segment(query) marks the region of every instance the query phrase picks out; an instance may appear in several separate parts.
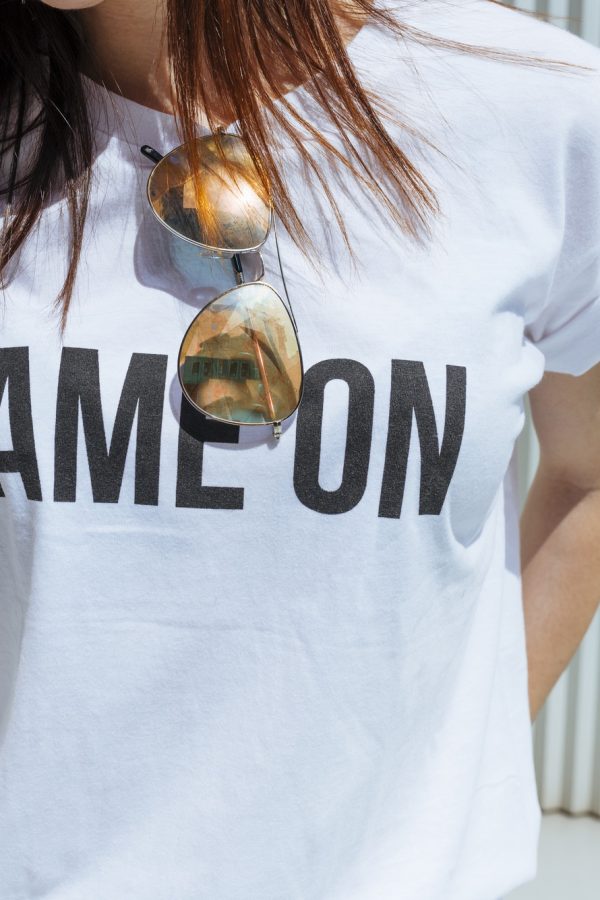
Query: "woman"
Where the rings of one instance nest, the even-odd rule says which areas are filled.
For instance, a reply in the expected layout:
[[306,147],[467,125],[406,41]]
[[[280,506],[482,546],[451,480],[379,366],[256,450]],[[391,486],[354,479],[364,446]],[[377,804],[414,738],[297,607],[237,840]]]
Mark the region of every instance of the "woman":
[[[4,293],[0,337],[0,531],[3,668],[0,831],[0,894],[4,900],[367,900],[494,900],[535,875],[539,817],[529,727],[595,614],[600,574],[599,289],[600,141],[598,51],[560,29],[487,0],[369,3],[110,0],[2,4],[3,243]],[[188,379],[228,385],[230,419],[182,389],[177,348],[207,302],[260,279],[262,264],[285,330],[287,289],[305,369],[300,404],[260,425],[239,425],[231,408],[251,394],[266,404],[264,367],[277,356],[258,328],[238,326],[227,361],[212,353],[211,329],[191,347]],[[256,200],[268,188],[277,223],[250,253],[206,255],[176,224],[207,197],[200,148],[165,222],[148,203],[145,181],[166,169],[160,158],[184,142],[189,157],[220,131],[240,136],[250,161]],[[515,452],[528,392],[541,445],[541,463],[519,526]]]

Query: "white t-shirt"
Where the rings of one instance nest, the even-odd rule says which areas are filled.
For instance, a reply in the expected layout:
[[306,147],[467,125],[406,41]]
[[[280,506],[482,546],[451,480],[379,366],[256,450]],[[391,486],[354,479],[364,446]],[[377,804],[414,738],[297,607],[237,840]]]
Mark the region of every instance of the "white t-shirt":
[[[321,228],[313,220],[320,191],[307,189],[287,146],[291,191],[318,232],[324,267],[316,272],[280,228],[280,247],[306,369],[305,397],[276,444],[268,427],[207,426],[182,403],[176,368],[180,340],[196,312],[233,279],[162,228],[148,206],[144,187],[152,165],[138,150],[144,142],[165,153],[179,143],[172,117],[119,97],[85,82],[98,126],[93,195],[76,292],[62,346],[52,305],[67,270],[68,221],[63,200],[52,202],[14,265],[0,323],[0,645],[3,679],[0,767],[0,894],[4,900],[491,900],[535,876],[540,813],[534,778],[518,551],[518,499],[514,444],[524,424],[524,397],[548,369],[578,375],[600,360],[600,80],[597,73],[562,73],[413,45],[410,50],[370,25],[349,46],[358,73],[400,107],[443,153],[396,131],[437,193],[441,208],[431,241],[420,247],[399,234],[343,175],[336,192],[359,262],[353,272],[330,218]],[[395,4],[414,24],[442,36],[599,66],[600,52],[559,29],[482,0]],[[264,251],[265,280],[282,290],[271,234]],[[292,101],[308,102],[301,88]]]

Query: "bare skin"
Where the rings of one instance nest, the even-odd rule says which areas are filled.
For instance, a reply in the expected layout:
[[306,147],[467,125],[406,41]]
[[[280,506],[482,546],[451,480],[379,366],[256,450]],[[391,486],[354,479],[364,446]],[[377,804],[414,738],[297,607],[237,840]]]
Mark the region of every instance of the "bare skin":
[[521,543],[524,603],[529,675],[530,718],[535,719],[549,693],[577,649],[598,608],[600,597],[600,363],[580,376],[548,372],[529,394],[533,419],[540,445],[540,463],[521,516]]
[[[170,71],[164,42],[165,24],[165,0],[75,0],[42,0],[46,5],[65,10],[78,10],[91,51],[90,58],[82,69],[88,76],[127,98],[146,106],[170,113],[173,109]],[[337,0],[335,9],[340,31],[345,44],[349,43],[364,25],[364,19],[353,9],[351,0]],[[224,126],[228,124],[226,112],[219,110],[216,100],[212,111]],[[291,90],[299,85],[282,82],[282,90]]]

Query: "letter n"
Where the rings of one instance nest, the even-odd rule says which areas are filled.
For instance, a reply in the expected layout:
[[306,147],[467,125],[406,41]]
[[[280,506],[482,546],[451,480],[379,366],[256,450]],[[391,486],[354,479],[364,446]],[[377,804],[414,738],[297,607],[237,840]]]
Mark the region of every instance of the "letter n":
[[440,448],[433,404],[423,362],[410,360],[392,360],[391,392],[387,444],[379,511],[379,517],[399,518],[401,512],[413,416],[414,411],[420,444],[421,466],[419,515],[439,515],[455,468],[464,430],[466,402],[466,369],[462,366],[446,365],[446,402],[443,438]]

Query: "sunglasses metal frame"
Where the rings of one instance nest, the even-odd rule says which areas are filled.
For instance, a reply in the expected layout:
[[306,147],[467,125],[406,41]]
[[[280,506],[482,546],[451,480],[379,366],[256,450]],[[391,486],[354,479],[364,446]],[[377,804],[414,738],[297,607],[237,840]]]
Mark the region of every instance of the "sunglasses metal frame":
[[[230,259],[236,283],[233,287],[215,296],[200,309],[187,327],[179,347],[177,371],[182,393],[190,404],[207,418],[227,424],[241,426],[259,426],[272,425],[274,437],[278,440],[282,434],[281,425],[284,420],[291,417],[297,410],[302,399],[304,384],[304,368],[301,347],[298,338],[298,329],[288,292],[282,265],[272,204],[268,203],[269,215],[264,238],[258,245],[237,250],[214,247],[184,236],[169,225],[157,212],[150,196],[150,184],[156,168],[166,157],[179,150],[184,150],[186,145],[180,144],[164,155],[149,145],[145,144],[140,147],[140,152],[155,164],[148,176],[146,187],[146,193],[149,205],[161,225],[177,238],[209,252],[215,258]],[[245,284],[249,285],[262,284],[269,288],[276,295],[290,319],[296,335],[300,366],[300,385],[297,404],[291,412],[282,419],[263,422],[237,422],[219,417],[206,411],[191,399],[182,381],[179,362],[183,345],[190,330],[208,306]],[[279,267],[287,303],[285,303],[276,289],[262,279],[264,275],[264,262],[259,250],[266,242],[271,231],[273,230]],[[244,278],[241,256],[258,251],[262,272],[260,278],[246,282]],[[239,139],[239,135],[219,132],[222,136],[231,136]],[[212,134],[204,137],[214,138]]]
[[[150,184],[156,167],[165,157],[185,149],[186,144],[180,144],[166,154],[162,155],[148,145],[143,145],[140,149],[142,153],[156,164],[149,174],[146,185],[146,195],[152,211],[161,224],[177,237],[189,243],[214,252],[217,257],[231,258],[237,252],[246,253],[258,251],[264,245],[274,223],[273,208],[271,203],[268,204],[269,218],[265,232],[265,238],[256,245],[244,248],[240,251],[235,251],[230,248],[221,248],[193,240],[176,231],[157,213],[150,195]],[[223,132],[221,136],[230,136],[238,138],[240,136]],[[205,135],[207,139],[213,138],[213,135]],[[198,140],[202,140],[201,136]]]

